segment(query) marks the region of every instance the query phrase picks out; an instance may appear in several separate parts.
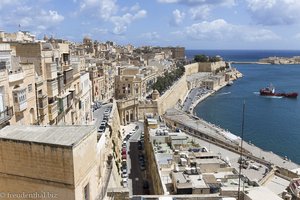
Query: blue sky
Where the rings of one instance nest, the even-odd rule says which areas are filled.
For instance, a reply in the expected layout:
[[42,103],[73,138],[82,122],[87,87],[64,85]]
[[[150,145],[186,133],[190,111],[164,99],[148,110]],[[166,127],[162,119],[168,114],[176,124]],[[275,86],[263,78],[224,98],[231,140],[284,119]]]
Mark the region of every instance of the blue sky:
[[82,41],[83,36],[89,36],[93,39],[100,41],[114,41],[120,44],[132,44],[136,46],[150,45],[169,46],[184,46],[188,49],[299,49],[300,39],[300,0],[0,0],[0,29],[9,32],[14,32],[20,29],[29,31],[35,34],[38,38],[42,38],[45,34],[59,38],[68,39],[74,41]]

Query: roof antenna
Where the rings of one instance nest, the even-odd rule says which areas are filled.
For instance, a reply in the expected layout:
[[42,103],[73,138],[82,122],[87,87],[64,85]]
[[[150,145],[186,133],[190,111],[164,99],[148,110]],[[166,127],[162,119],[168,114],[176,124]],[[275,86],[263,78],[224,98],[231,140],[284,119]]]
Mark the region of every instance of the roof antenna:
[[241,129],[242,127],[241,138],[240,154],[239,172],[239,176],[238,189],[238,200],[242,199],[240,197],[240,191],[241,177],[242,165],[243,149],[244,132],[244,126],[245,110],[245,101],[244,99],[243,105],[242,120],[242,125]]

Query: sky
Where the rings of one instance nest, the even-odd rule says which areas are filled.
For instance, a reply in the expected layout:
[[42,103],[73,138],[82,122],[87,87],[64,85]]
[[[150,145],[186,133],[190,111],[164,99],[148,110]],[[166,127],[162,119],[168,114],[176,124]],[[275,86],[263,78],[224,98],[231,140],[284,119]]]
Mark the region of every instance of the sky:
[[121,45],[131,44],[137,47],[146,45],[159,46],[183,46],[187,49],[277,49],[298,50],[300,42],[300,0],[0,0],[0,30],[7,32],[28,31],[36,35],[41,40],[45,35],[77,42],[81,42],[83,37],[87,36],[100,42],[113,41]]

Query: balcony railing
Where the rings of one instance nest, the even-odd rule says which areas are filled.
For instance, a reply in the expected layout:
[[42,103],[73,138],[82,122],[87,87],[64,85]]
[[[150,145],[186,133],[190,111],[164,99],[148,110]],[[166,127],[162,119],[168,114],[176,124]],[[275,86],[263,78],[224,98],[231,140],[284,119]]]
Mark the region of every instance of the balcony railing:
[[81,88],[76,94],[76,99],[78,99],[79,100],[83,93],[83,90]]
[[27,110],[27,105],[26,88],[24,87],[20,87],[13,89],[14,106],[14,111],[17,112],[21,112],[25,110],[26,108]]
[[39,109],[43,109],[48,105],[47,96],[48,95],[38,95],[38,107]]
[[53,97],[58,95],[58,83],[57,79],[53,79],[55,80],[47,80],[47,87],[48,95],[49,97]]
[[58,115],[58,102],[56,101],[48,105],[49,119],[50,120],[54,120]]
[[47,79],[53,79],[57,77],[57,67],[55,63],[51,63],[53,64],[47,64],[46,67],[46,71]]
[[6,107],[6,109],[0,112],[0,123],[1,125],[5,123],[11,119],[13,115],[13,108],[11,105],[10,107]]
[[24,79],[24,74],[22,70],[21,69],[17,71],[10,71],[9,73],[9,77],[8,75],[9,79],[9,82],[14,82],[19,81]]

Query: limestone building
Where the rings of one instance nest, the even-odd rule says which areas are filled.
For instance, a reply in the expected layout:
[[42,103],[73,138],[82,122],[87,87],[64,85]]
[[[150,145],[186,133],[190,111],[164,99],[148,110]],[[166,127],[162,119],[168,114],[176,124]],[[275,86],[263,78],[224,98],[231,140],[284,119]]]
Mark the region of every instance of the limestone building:
[[20,63],[20,61],[17,57],[13,56],[11,48],[9,44],[0,44],[0,60],[1,70],[0,93],[0,102],[1,122],[3,126],[8,123],[8,119],[12,124],[26,125],[24,124],[35,124],[37,120],[37,110],[39,105],[36,101],[35,88],[35,79],[34,68],[33,64],[28,64]]
[[[50,127],[30,126],[7,126],[0,130],[0,155],[1,159],[0,168],[0,185],[1,191],[5,194],[7,199],[14,199],[12,195],[17,193],[21,194],[25,191],[26,195],[47,195],[48,199],[64,199],[72,200],[91,199],[96,199],[99,193],[103,175],[101,171],[103,168],[104,161],[100,161],[102,148],[97,142],[97,135],[94,126],[54,126]],[[23,198],[26,199],[34,199],[32,198]]]

